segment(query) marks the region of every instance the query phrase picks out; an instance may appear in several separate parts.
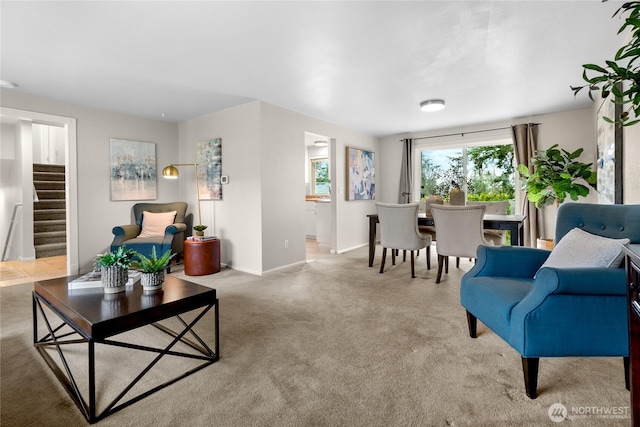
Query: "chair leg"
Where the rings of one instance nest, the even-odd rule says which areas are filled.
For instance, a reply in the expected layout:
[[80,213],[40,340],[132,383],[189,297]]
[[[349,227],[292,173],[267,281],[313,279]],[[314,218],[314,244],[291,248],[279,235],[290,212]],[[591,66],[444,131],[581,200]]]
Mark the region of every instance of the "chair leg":
[[539,358],[530,358],[522,357],[522,362],[525,385],[526,393],[529,398],[534,399],[537,397],[537,383],[539,363]]
[[630,391],[630,359],[627,355],[627,357],[623,357],[624,368],[625,372],[625,383],[626,389]]
[[398,255],[398,250],[396,249],[392,249],[392,265],[395,265],[396,257],[397,253]]
[[449,256],[445,257],[445,273],[447,273],[448,275],[449,265],[449,257],[447,257]]
[[411,271],[411,277],[413,278],[417,277],[415,276],[414,259],[414,252],[412,249],[410,252]]
[[431,266],[430,256],[431,254],[430,246],[427,246],[426,250],[427,266],[428,270],[430,270]]
[[477,338],[477,318],[469,312],[468,311],[466,312],[467,316],[467,320],[470,338]]
[[456,268],[459,268],[460,264],[460,257],[456,257]]
[[[382,257],[380,272],[381,273],[383,273],[384,269],[384,268],[386,257],[387,248],[383,248]],[[393,252],[393,249],[392,250]]]
[[404,250],[403,251],[403,262],[406,262],[406,252],[408,251]]
[[443,267],[443,263],[445,262],[446,257],[439,255],[438,256],[438,270],[436,279],[436,283],[440,283],[442,272]]

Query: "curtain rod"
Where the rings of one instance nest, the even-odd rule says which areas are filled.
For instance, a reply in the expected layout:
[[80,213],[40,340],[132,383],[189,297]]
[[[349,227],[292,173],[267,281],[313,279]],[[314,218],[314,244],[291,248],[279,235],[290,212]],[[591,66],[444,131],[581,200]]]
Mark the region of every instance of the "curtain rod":
[[[413,138],[413,140],[429,139],[436,138],[454,136],[459,135],[464,137],[465,134],[470,134],[488,132],[492,131],[512,129],[512,125],[507,127],[495,128],[491,129],[471,131],[440,135],[421,137]],[[530,123],[530,124],[534,125],[538,125],[541,123]]]

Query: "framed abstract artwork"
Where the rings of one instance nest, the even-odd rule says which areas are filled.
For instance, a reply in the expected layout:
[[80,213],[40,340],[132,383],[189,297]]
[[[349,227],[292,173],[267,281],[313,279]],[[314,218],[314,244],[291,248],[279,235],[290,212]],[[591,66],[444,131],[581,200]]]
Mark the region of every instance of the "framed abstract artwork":
[[371,200],[375,199],[375,154],[374,152],[352,147],[346,147],[347,171],[347,186],[348,190],[346,196],[348,201],[357,200]]
[[222,200],[222,185],[221,181],[222,171],[222,141],[220,137],[215,139],[207,140],[198,142],[196,148],[196,162],[198,166],[199,195],[201,200]]
[[156,147],[155,143],[110,138],[110,179],[111,201],[137,200],[157,200],[157,186]]
[[622,112],[622,105],[612,102],[612,93],[609,98],[604,99],[598,111],[597,118],[597,181],[598,203],[603,204],[623,204],[623,175],[622,162],[623,158],[622,145],[622,136],[623,134],[621,125],[607,122],[601,117],[606,117],[615,121],[619,120]]

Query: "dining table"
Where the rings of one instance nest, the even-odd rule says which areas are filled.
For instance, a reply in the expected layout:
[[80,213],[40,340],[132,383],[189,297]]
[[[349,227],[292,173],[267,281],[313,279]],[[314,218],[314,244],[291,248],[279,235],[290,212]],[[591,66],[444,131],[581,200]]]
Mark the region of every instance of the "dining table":
[[[524,234],[523,225],[526,215],[506,214],[485,214],[483,218],[483,225],[484,229],[502,230],[510,231],[511,241],[511,246],[523,246],[524,242]],[[367,214],[369,221],[369,267],[372,267],[375,254],[377,224],[379,221],[378,214]],[[419,212],[418,217],[418,225],[425,226],[435,226],[434,220],[432,216],[428,216],[423,212]]]

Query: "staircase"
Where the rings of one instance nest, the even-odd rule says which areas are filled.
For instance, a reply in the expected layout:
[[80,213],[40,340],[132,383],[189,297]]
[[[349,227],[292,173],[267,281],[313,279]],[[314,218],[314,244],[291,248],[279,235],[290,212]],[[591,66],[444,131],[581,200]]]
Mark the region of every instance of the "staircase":
[[62,255],[66,255],[66,211],[65,188],[65,165],[33,164],[33,183],[39,200],[34,202],[34,242],[36,258],[41,258]]

